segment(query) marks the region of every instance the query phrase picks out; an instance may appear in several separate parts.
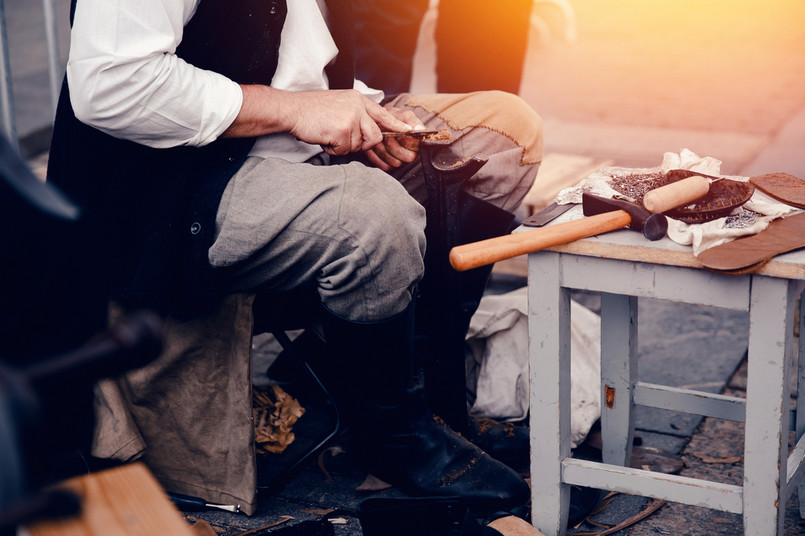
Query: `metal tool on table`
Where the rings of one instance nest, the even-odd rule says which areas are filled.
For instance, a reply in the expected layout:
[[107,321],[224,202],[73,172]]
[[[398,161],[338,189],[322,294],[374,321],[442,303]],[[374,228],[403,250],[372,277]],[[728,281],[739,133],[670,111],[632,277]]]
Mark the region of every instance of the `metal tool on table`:
[[582,205],[585,218],[557,224],[547,227],[499,237],[464,245],[453,248],[449,256],[450,262],[454,269],[463,271],[513,257],[625,227],[641,233],[650,240],[657,240],[665,236],[667,229],[667,220],[664,215],[651,213],[641,206],[627,201],[600,197],[585,193],[582,200]]
[[522,221],[522,225],[532,227],[543,227],[566,212],[576,206],[572,203],[560,204],[553,202],[541,210],[533,214]]

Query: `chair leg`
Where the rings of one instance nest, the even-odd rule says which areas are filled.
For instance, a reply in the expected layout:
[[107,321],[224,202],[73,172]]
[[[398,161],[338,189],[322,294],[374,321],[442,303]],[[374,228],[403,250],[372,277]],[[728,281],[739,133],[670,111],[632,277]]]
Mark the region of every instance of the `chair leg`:
[[332,414],[332,426],[323,437],[301,455],[269,482],[263,483],[257,487],[274,492],[282,488],[299,470],[310,458],[322,450],[341,430],[341,413],[334,398],[307,362],[294,347],[293,343],[284,330],[274,327],[269,330],[279,343],[284,351],[288,353],[304,374],[323,395]]

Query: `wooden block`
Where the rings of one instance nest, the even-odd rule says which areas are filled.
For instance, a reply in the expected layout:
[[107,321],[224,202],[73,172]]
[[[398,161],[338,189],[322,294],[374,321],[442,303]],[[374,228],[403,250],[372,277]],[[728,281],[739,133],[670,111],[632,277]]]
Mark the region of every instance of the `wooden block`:
[[127,465],[69,479],[57,486],[75,491],[82,499],[82,512],[78,517],[66,520],[39,522],[25,527],[29,536],[152,536],[156,535],[189,536],[196,534],[182,515],[175,507],[154,477],[141,462]]

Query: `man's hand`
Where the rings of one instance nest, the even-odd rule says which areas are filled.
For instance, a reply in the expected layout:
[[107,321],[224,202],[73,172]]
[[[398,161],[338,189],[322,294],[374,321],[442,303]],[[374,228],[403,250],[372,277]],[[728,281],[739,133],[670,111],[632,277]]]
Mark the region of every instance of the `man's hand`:
[[405,132],[413,127],[393,113],[354,90],[337,90],[290,92],[259,85],[243,85],[243,103],[240,113],[224,134],[225,137],[247,137],[287,131],[303,142],[321,145],[324,151],[332,155],[343,155],[362,150],[366,151],[383,144],[381,130]]
[[[414,137],[402,136],[400,137],[388,137],[369,149],[364,149],[368,159],[380,169],[387,171],[394,167],[398,167],[405,163],[413,162],[417,158],[419,147],[419,139]],[[393,128],[387,128],[387,130],[400,131],[416,130],[425,127],[413,111],[390,107],[385,110],[409,127],[405,129]]]

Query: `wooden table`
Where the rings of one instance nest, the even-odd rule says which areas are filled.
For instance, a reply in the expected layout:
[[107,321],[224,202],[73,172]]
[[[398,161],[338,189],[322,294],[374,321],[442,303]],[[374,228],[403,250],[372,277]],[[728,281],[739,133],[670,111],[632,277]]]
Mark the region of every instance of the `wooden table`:
[[[805,390],[805,344],[798,344],[799,360],[795,360],[794,312],[805,285],[805,249],[776,257],[755,274],[736,276],[713,273],[702,268],[688,246],[681,246],[666,238],[652,243],[637,233],[624,229],[528,255],[531,461],[533,525],[549,536],[565,533],[571,484],[618,491],[743,514],[745,534],[760,535],[782,534],[786,503],[805,470],[805,396],[798,398],[797,418],[789,415],[791,363],[799,361],[798,380]],[[647,297],[749,312],[747,399],[640,382],[637,373],[637,297]],[[635,404],[745,422],[744,483],[740,486],[630,468]],[[601,292],[601,376],[603,463],[570,458],[570,288]],[[789,456],[788,433],[791,426],[796,430],[797,444]],[[561,220],[581,217],[580,210],[572,209]],[[800,490],[801,512],[805,488]],[[800,315],[800,330],[805,321]]]

